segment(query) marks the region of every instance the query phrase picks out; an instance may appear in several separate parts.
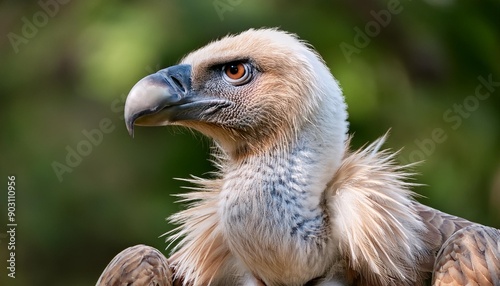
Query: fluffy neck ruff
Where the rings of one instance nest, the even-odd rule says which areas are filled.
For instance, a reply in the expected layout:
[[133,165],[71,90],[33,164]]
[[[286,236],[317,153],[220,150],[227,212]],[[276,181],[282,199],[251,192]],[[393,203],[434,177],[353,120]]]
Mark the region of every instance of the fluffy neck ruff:
[[421,285],[426,274],[422,266],[425,260],[433,256],[425,245],[425,237],[427,230],[417,209],[420,204],[413,199],[414,193],[409,189],[416,184],[407,182],[412,173],[407,171],[410,166],[399,166],[395,159],[396,154],[386,150],[379,151],[381,146],[385,141],[386,135],[366,147],[354,152],[347,151],[340,167],[333,178],[326,197],[333,197],[329,202],[329,208],[333,213],[332,225],[339,236],[339,245],[340,251],[345,258],[349,272],[355,274],[346,276],[349,283],[356,281],[361,285]]
[[[328,218],[329,230],[325,231],[334,243],[324,242],[330,249],[323,249],[316,252],[320,257],[301,257],[307,261],[319,260],[332,268],[321,274],[334,280],[349,283],[355,281],[372,285],[419,285],[422,273],[419,268],[422,259],[430,255],[425,249],[422,237],[425,232],[425,228],[414,207],[415,203],[409,190],[410,184],[405,182],[409,174],[402,168],[395,165],[393,153],[377,150],[385,139],[382,138],[369,146],[356,152],[348,152],[348,141],[345,147],[345,157],[329,184],[324,196]],[[189,181],[200,186],[193,192],[180,195],[184,201],[192,203],[189,208],[172,216],[171,221],[181,225],[172,231],[169,240],[180,240],[170,260],[175,269],[176,277],[191,285],[206,285],[211,283],[215,285],[236,284],[247,278],[249,269],[238,262],[242,253],[235,253],[227,239],[227,231],[224,226],[221,209],[221,194],[228,191],[223,191],[226,177],[214,180],[194,178]],[[282,242],[282,238],[276,241],[269,241],[273,251],[268,252],[269,257]],[[255,226],[264,220],[268,219],[269,213],[260,212]],[[287,257],[294,259],[294,253],[288,253]],[[251,240],[252,232],[248,231],[247,235]],[[301,272],[289,274],[297,277]],[[260,252],[271,251],[262,248]],[[318,221],[326,221],[324,216]],[[273,265],[274,270],[281,265]]]

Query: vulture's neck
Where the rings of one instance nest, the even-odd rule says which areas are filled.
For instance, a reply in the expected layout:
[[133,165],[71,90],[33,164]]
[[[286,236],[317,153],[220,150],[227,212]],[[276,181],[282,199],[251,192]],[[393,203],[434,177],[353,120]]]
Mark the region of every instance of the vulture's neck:
[[[315,213],[320,210],[319,206],[326,186],[339,166],[344,150],[343,142],[321,138],[321,134],[314,128],[307,128],[295,142],[286,148],[273,148],[267,152],[249,156],[241,160],[231,162],[224,177],[223,190],[228,192],[230,196],[243,199],[255,199],[262,203],[271,203],[273,207],[282,205],[285,211],[298,211],[302,208]],[[267,205],[262,205],[256,210],[260,213]]]
[[[280,144],[260,154],[248,156],[242,160],[230,162],[223,177],[223,184],[221,192],[221,217],[226,238],[231,249],[245,264],[254,273],[261,273],[275,268],[270,263],[278,263],[294,277],[302,266],[313,271],[304,274],[312,277],[301,277],[308,279],[320,274],[328,264],[321,260],[311,261],[306,257],[332,257],[333,247],[326,247],[332,242],[329,235],[329,215],[325,203],[324,192],[340,164],[344,153],[346,123],[340,119],[340,126],[329,126],[332,121],[328,117],[337,114],[330,109],[316,114],[317,116],[302,127],[299,136],[288,145]],[[266,273],[265,277],[272,277],[273,273]],[[270,262],[268,257],[274,257]]]

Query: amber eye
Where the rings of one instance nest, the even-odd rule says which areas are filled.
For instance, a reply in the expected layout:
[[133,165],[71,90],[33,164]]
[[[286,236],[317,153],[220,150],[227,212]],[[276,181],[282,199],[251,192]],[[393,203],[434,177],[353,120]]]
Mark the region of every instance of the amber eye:
[[250,80],[251,76],[251,71],[250,66],[248,63],[238,62],[234,62],[225,65],[222,67],[224,79],[228,82],[234,85],[241,85],[246,83]]

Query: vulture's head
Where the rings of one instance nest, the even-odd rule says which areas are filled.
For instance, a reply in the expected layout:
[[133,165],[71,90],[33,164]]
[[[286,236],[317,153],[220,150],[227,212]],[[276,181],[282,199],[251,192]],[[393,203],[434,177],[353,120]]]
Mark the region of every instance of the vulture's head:
[[229,157],[234,158],[278,148],[286,148],[301,136],[304,130],[316,129],[315,138],[309,139],[324,141],[342,148],[347,132],[347,112],[340,88],[321,58],[313,49],[293,35],[274,29],[251,29],[240,34],[228,36],[207,45],[187,55],[180,64],[166,68],[144,78],[135,85],[128,96],[125,107],[125,119],[128,130],[133,135],[134,125],[149,126],[172,125],[180,125],[195,129],[214,139],[217,144]]

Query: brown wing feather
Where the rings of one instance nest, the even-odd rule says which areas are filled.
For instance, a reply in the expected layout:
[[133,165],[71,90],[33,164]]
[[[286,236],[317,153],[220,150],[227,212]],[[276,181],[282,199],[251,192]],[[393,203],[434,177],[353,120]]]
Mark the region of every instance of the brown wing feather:
[[423,238],[426,248],[430,250],[431,256],[424,258],[420,265],[421,271],[424,272],[431,273],[433,270],[435,259],[439,251],[447,239],[459,230],[473,224],[473,223],[465,219],[448,214],[418,203],[415,203],[415,208],[424,223],[426,227],[426,232]]
[[117,254],[104,270],[95,286],[119,286],[123,285],[138,286],[172,286],[172,273],[169,267],[167,260],[163,254],[156,249],[145,245],[138,245],[128,248]]
[[438,254],[434,268],[433,281],[433,286],[466,285],[500,285],[500,230],[477,224],[473,224],[456,232],[446,241]]

